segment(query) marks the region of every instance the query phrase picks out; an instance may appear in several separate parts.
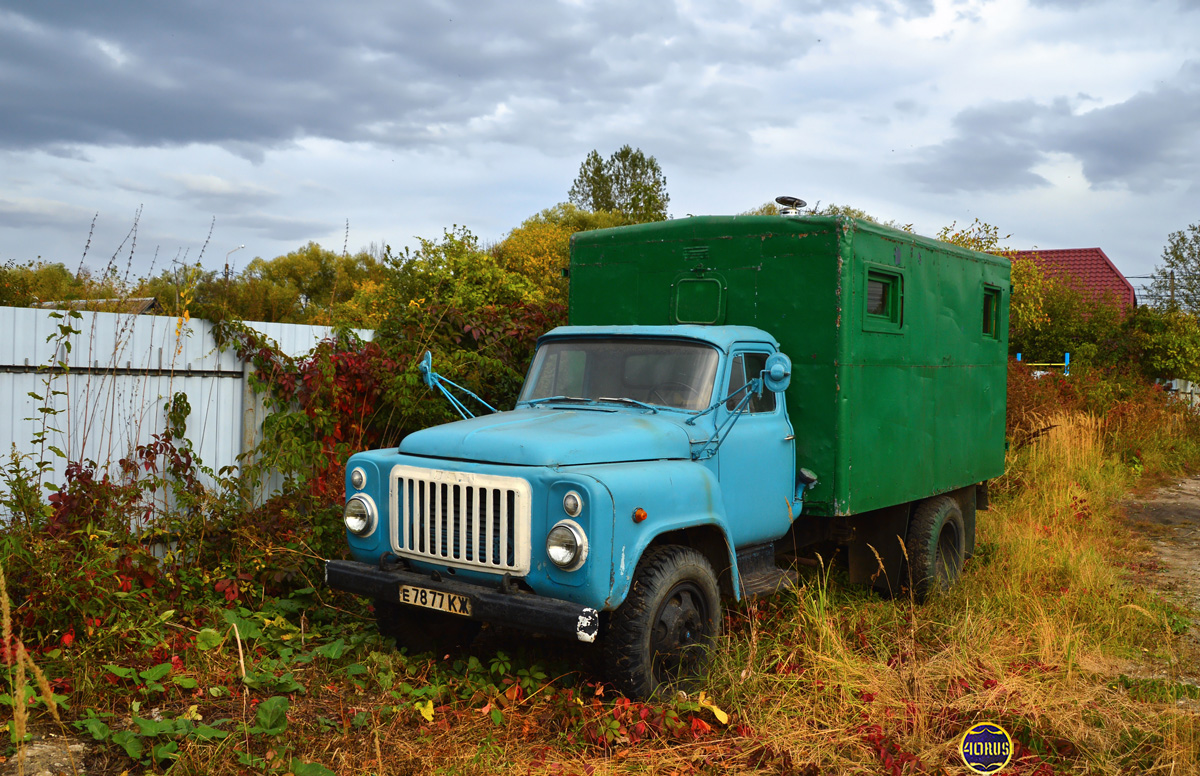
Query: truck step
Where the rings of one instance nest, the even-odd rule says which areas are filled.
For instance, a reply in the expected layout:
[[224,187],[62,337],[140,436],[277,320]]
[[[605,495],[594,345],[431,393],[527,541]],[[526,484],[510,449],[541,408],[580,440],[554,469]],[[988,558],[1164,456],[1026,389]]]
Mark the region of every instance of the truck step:
[[798,586],[799,574],[795,570],[776,568],[758,570],[753,573],[739,576],[740,585],[743,597],[755,597],[773,594],[786,589],[792,589]]
[[740,549],[737,555],[740,587],[743,597],[767,595],[797,586],[799,577],[798,572],[788,569],[781,569],[775,565],[775,547],[772,542]]

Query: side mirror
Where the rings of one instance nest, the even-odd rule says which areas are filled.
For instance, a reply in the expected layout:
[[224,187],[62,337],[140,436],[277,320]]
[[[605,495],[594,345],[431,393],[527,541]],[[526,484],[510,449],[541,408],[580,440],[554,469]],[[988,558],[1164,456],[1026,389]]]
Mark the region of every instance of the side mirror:
[[792,364],[790,358],[782,352],[778,352],[768,357],[762,375],[765,387],[772,392],[780,393],[786,390],[790,383]]

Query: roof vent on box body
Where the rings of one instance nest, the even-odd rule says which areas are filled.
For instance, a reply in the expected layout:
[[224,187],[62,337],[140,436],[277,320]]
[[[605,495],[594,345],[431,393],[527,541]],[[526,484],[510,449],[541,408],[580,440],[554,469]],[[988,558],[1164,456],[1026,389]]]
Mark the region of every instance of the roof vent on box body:
[[780,211],[780,216],[795,216],[800,214],[800,209],[806,206],[806,202],[800,198],[784,195],[776,197],[775,202],[781,206]]

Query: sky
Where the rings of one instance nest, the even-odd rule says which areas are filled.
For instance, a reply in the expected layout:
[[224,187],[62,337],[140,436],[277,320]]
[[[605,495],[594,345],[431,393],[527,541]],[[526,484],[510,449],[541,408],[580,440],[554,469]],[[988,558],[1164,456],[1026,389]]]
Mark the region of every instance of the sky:
[[314,241],[336,251],[388,244],[395,250],[463,224],[485,243],[497,241],[528,217],[563,200],[590,149],[606,156],[626,143],[656,158],[666,176],[671,216],[741,213],[785,193],[815,203],[849,205],[931,236],[947,224],[986,220],[1019,249],[1101,247],[1126,276],[1150,274],[1170,234],[1200,220],[1200,0],[524,0],[510,3],[447,0],[123,2],[0,0],[0,263],[38,260],[153,275],[182,263],[239,269],[256,256],[272,258]]

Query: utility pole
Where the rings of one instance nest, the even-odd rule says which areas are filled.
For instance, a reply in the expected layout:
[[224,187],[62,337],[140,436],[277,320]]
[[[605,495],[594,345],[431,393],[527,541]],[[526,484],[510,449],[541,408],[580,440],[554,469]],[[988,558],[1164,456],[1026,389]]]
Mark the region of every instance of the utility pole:
[[1173,270],[1170,273],[1170,305],[1173,310],[1175,306],[1175,274]]

